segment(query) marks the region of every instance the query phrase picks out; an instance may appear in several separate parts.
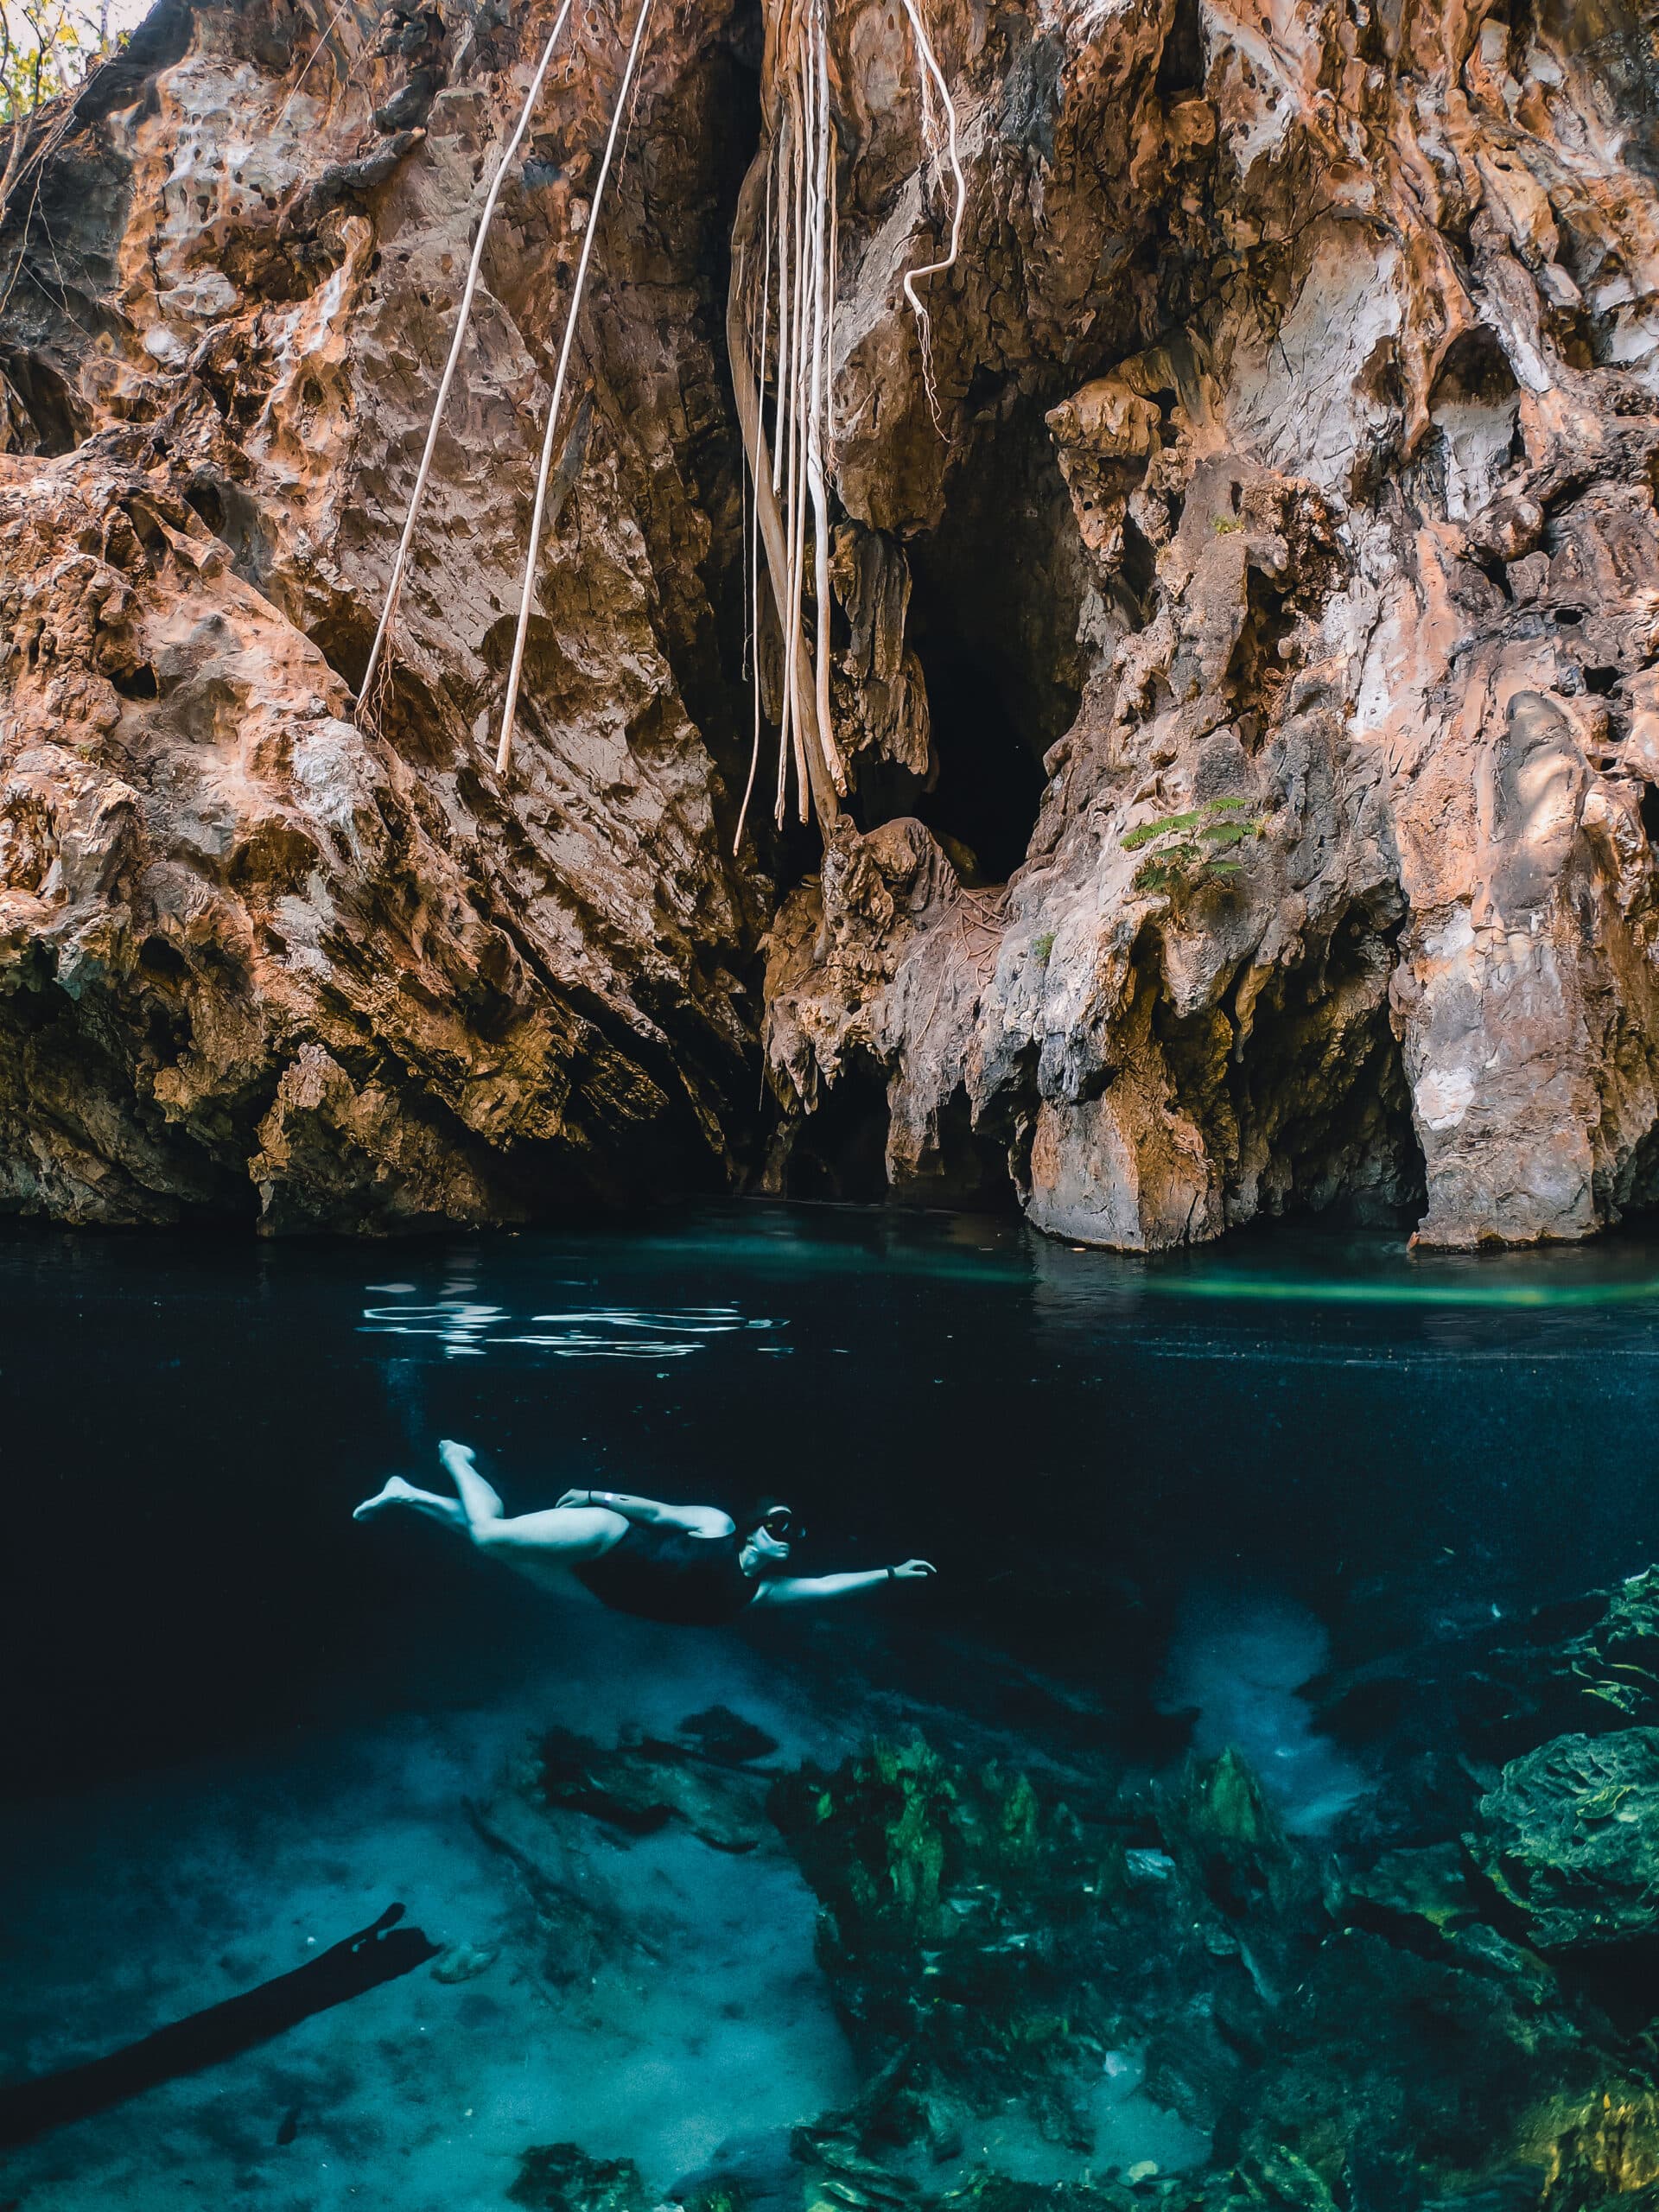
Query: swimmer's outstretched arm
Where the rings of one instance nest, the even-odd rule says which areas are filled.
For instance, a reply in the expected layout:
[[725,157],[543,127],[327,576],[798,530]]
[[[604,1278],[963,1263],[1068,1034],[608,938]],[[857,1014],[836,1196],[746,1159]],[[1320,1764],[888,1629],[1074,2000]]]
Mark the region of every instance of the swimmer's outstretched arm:
[[559,1508],[591,1506],[607,1510],[632,1522],[678,1529],[699,1535],[728,1535],[735,1527],[729,1516],[715,1507],[675,1506],[644,1497],[596,1490],[575,1489],[566,1491],[556,1502]]
[[883,1586],[890,1580],[931,1578],[938,1572],[931,1564],[918,1558],[897,1566],[873,1570],[849,1572],[815,1577],[769,1577],[761,1582],[753,1603],[775,1605],[813,1602],[855,1594]]

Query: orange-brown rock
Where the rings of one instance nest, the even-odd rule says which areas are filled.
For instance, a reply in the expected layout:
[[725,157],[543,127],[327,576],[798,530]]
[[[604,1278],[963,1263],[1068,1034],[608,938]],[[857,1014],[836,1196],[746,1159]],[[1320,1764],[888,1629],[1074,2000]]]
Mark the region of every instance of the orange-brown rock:
[[[950,207],[902,9],[842,0],[830,12],[838,161],[834,703],[855,786],[821,855],[766,824],[728,857],[747,759],[743,523],[721,335],[741,171],[758,137],[759,16],[662,16],[596,256],[510,776],[490,766],[543,408],[631,12],[587,11],[503,204],[384,697],[353,711],[480,206],[551,11],[394,4],[326,24],[287,0],[164,0],[125,58],[90,85],[7,213],[0,277],[0,1203],[79,1220],[245,1211],[273,1227],[524,1218],[563,1203],[741,1176],[755,1127],[762,932],[772,1186],[982,1201],[1012,1185],[1045,1229],[1140,1249],[1211,1235],[1266,1212],[1338,1206],[1448,1244],[1586,1236],[1659,1189],[1659,976],[1652,832],[1659,834],[1659,106],[1646,18],[1623,0],[1040,0],[989,9],[928,0],[969,188],[958,264],[929,283],[926,346],[900,280],[941,253]],[[1134,829],[1220,798],[1266,826],[1236,874],[1173,894],[1138,884]]]
[[[1036,8],[1014,20],[943,10],[971,174],[966,250],[931,333],[947,435],[929,438],[916,339],[887,277],[926,227],[913,189],[852,226],[842,493],[852,514],[908,545],[922,601],[957,602],[961,642],[1047,774],[1023,861],[996,887],[963,888],[917,823],[896,884],[889,844],[869,846],[884,895],[843,855],[861,923],[851,962],[830,875],[796,892],[772,941],[771,1055],[779,1088],[822,1110],[826,1083],[880,1106],[887,1176],[903,1191],[988,1190],[1010,1170],[1034,1222],[1065,1236],[1142,1249],[1211,1235],[1262,1213],[1338,1204],[1447,1245],[1580,1236],[1653,1198],[1659,1176],[1656,894],[1659,384],[1654,85],[1645,17],[1616,5],[1184,4]],[[1171,894],[1136,886],[1128,831],[1222,797],[1266,823],[1239,875]],[[788,1125],[772,1178],[831,1183],[856,1157],[842,1121]],[[885,10],[855,8],[843,48],[871,85],[902,74]],[[926,824],[960,829],[946,800],[963,734],[931,700],[936,788],[906,794]],[[866,125],[893,176],[918,157],[891,96]],[[1032,458],[1033,423],[1044,422],[1071,512]]]
[[505,194],[385,688],[372,715],[353,708],[488,178],[553,16],[395,8],[329,21],[281,0],[186,7],[166,0],[123,61],[92,80],[29,195],[13,196],[0,275],[7,435],[0,459],[0,1204],[77,1221],[138,1222],[240,1211],[274,1229],[517,1220],[575,1200],[722,1181],[754,1089],[754,1026],[743,978],[760,918],[753,881],[726,861],[732,815],[714,752],[744,705],[720,664],[734,452],[711,334],[736,157],[719,121],[744,85],[718,8],[692,29],[664,19],[639,97],[642,139],[604,227],[605,277],[590,298],[562,510],[543,555],[514,772],[497,779],[485,742],[512,634],[540,425],[620,50],[603,18],[585,22],[546,93],[531,158]]

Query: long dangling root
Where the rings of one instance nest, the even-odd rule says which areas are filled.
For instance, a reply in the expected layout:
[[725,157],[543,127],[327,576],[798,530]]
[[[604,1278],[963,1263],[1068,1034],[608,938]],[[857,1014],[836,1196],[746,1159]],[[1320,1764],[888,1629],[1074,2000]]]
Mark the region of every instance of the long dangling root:
[[[728,303],[728,342],[739,418],[753,493],[755,524],[776,605],[780,613],[786,602],[787,554],[784,518],[773,485],[773,464],[762,418],[762,397],[753,370],[750,335],[735,270]],[[784,693],[798,715],[816,716],[812,671],[798,639],[795,654],[784,663]],[[823,821],[832,820],[838,810],[836,789],[818,747],[807,749],[806,763],[812,800]],[[734,850],[741,845],[744,823],[740,818]],[[770,183],[765,171],[755,172],[763,186]],[[780,748],[787,741],[780,733]]]
[[572,0],[563,0],[548,39],[514,130],[494,174],[479,224],[449,353],[433,407],[428,434],[368,664],[357,698],[359,711],[371,705],[378,696],[372,687],[390,633],[405,575],[447,401],[466,337],[492,220],[507,172],[524,137],[560,37],[570,13]]
[[917,0],[903,0],[918,54],[925,141],[935,141],[929,94],[930,82],[944,111],[946,124],[946,158],[953,181],[954,204],[948,251],[943,258],[906,273],[902,287],[918,321],[925,388],[936,428],[943,434],[943,423],[932,369],[930,316],[917,288],[919,282],[947,273],[957,262],[966,203],[966,186],[958,153],[957,111],[924,24]]
[[[834,819],[849,784],[831,722],[829,459],[832,438],[833,323],[836,273],[835,170],[825,0],[785,0],[773,52],[772,123],[766,150],[747,182],[735,233],[740,240],[728,313],[728,350],[754,504],[755,530],[765,552],[784,654],[775,814],[780,827],[786,815],[792,766],[798,816],[804,823],[814,805],[824,823]],[[747,245],[760,227],[759,323],[752,326],[746,298]],[[741,844],[759,764],[760,715],[757,692],[755,747],[735,842]],[[775,435],[769,444],[764,419],[767,365],[772,367]],[[760,634],[759,573],[755,580],[756,635]]]
[[[825,0],[772,0],[778,13],[768,23],[766,143],[745,182],[734,232],[734,271],[728,308],[728,347],[753,501],[754,538],[763,546],[783,652],[775,818],[783,826],[793,766],[799,819],[814,805],[827,830],[849,785],[834,733],[830,544],[838,206]],[[968,194],[958,148],[958,116],[921,14],[920,0],[903,0],[917,55],[925,161],[952,179],[953,203],[948,248],[943,257],[906,273],[902,286],[918,327],[925,389],[936,429],[944,429],[932,368],[931,319],[919,286],[952,270],[958,259]],[[762,631],[758,551],[746,547],[752,591],[755,695],[753,752],[733,849],[740,849],[759,770],[762,719],[758,673]],[[765,420],[769,383],[773,412],[770,442]],[[812,532],[810,581],[805,556],[809,512]],[[943,148],[935,108],[944,111]],[[760,291],[758,322],[750,293]]]
[[531,520],[518,622],[509,673],[496,766],[498,773],[505,774],[509,766],[518,695],[533,600],[539,540],[565,383],[604,194],[651,10],[652,0],[642,0],[613,112],[606,147],[591,203],[551,395]]

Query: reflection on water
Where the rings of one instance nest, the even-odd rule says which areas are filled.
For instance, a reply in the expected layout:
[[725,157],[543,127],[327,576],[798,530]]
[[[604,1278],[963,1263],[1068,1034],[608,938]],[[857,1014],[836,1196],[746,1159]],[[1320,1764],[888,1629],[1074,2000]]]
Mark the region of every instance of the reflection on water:
[[[653,1311],[594,1306],[529,1315],[529,1326],[515,1327],[505,1308],[457,1300],[442,1300],[435,1303],[372,1306],[362,1311],[364,1333],[436,1338],[448,1357],[481,1357],[491,1346],[516,1345],[551,1351],[563,1358],[677,1359],[700,1350],[706,1338],[747,1331],[768,1331],[786,1326],[788,1322],[747,1316],[733,1306]],[[414,1286],[368,1286],[384,1291],[394,1288],[416,1295]],[[773,1352],[788,1348],[769,1344],[756,1348]]]
[[[608,1746],[642,1737],[694,1760],[680,1723],[725,1705],[772,1739],[751,1791],[920,1731],[964,1777],[1019,1771],[1112,1838],[1077,1895],[1125,1885],[1125,1913],[1154,1915],[1199,1879],[1169,1812],[1188,1758],[1236,1750],[1330,1882],[1401,1837],[1435,1842],[1422,1792],[1467,1811],[1476,1784],[1452,1756],[1407,1770],[1389,1669],[1635,1571],[1659,1552],[1659,1255],[1643,1242],[1481,1259],[1410,1255],[1398,1238],[1273,1235],[1153,1262],[1043,1243],[1008,1222],[755,1207],[676,1215],[653,1232],[466,1237],[376,1249],[18,1234],[0,1246],[11,1543],[0,1564],[6,1680],[32,1685],[9,1715],[0,2079],[62,2067],[283,1972],[398,1899],[461,1969],[390,1983],[243,2057],[11,2154],[0,2190],[39,2212],[200,2203],[457,2212],[501,2204],[531,2144],[638,2161],[650,2203],[701,2170],[741,2176],[750,2212],[801,2202],[788,2129],[852,2098],[868,2070],[800,1867],[773,1834],[723,1856],[677,1815],[639,1834],[528,1802],[524,1746],[554,1725]],[[514,1512],[549,1503],[574,1482],[735,1507],[760,1490],[789,1497],[814,1531],[806,1570],[934,1557],[938,1583],[715,1634],[662,1630],[547,1600],[413,1517],[354,1527],[349,1508],[395,1472],[438,1489],[441,1436],[467,1441]],[[1255,1932],[1248,1884],[1208,1920],[1175,1988],[1177,1934],[1122,1974],[1114,2027],[1080,2064],[1069,2116],[1027,2100],[939,2121],[915,2188],[968,2187],[976,2162],[1027,2183],[1201,2170],[1226,2135],[1209,2018],[1287,2005],[1311,1961]],[[945,1980],[957,1924],[1004,1915],[986,1955],[1018,1961],[1047,1938],[966,1888],[928,1930],[918,1989]]]

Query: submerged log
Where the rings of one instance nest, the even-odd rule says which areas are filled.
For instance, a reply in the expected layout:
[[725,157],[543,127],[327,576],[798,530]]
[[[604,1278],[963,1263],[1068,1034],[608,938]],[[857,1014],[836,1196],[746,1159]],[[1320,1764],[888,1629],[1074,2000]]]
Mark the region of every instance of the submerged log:
[[332,1947],[308,1963],[229,2000],[198,2012],[101,2058],[42,2077],[0,2087],[0,2146],[18,2145],[68,2121],[84,2119],[169,2080],[203,2069],[262,2044],[311,2017],[413,1970],[438,1955],[438,1948],[417,1929],[396,1929],[405,1907],[395,1903],[367,1928]]

